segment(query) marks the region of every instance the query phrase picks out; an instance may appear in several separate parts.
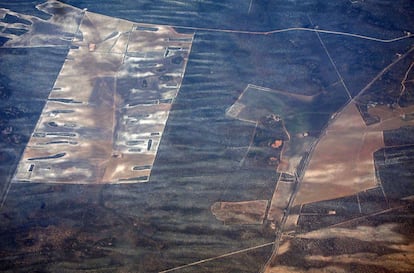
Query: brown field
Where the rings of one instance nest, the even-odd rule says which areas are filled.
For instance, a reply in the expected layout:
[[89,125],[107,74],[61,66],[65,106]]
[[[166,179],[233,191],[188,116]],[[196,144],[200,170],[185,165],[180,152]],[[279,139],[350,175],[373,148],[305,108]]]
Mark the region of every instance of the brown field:
[[377,124],[373,124],[371,127],[375,130],[381,130],[381,131],[397,129],[404,126],[409,126],[414,124],[414,120],[405,120],[403,115],[410,115],[414,114],[414,105],[405,108],[399,107],[395,108],[391,108],[384,105],[378,105],[375,107],[368,109],[369,114],[377,116],[381,119],[381,122]]
[[381,118],[381,122],[370,126],[366,126],[357,108],[354,103],[350,103],[339,115],[335,121],[329,126],[325,134],[320,140],[315,149],[306,171],[299,191],[294,202],[295,205],[333,199],[350,195],[376,186],[378,182],[376,180],[373,153],[384,146],[383,137],[383,130],[395,129],[405,125],[413,124],[413,121],[406,121],[401,118],[401,113],[410,113],[413,109],[401,109],[393,110],[385,106],[380,106],[370,109],[370,113],[377,115]]
[[268,220],[277,225],[281,223],[281,221],[284,215],[284,210],[288,207],[289,199],[292,194],[294,189],[295,183],[289,182],[278,181],[277,185],[272,197],[267,217]]
[[267,200],[253,200],[255,201],[232,202],[217,202],[212,205],[211,210],[213,214],[219,220],[224,222],[224,224],[262,224],[264,220],[265,215],[268,202]]
[[[174,99],[181,83],[193,36],[185,34],[178,34],[171,27],[148,25],[138,25],[131,22],[88,12],[84,12],[79,29],[80,34],[75,36],[66,60],[60,72],[18,166],[14,181],[58,183],[131,183],[148,181],[163,131]],[[80,11],[73,13],[79,17]]]

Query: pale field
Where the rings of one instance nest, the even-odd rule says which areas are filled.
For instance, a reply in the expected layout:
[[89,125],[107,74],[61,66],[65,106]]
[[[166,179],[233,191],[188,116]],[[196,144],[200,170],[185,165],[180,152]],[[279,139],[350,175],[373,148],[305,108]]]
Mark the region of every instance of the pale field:
[[[149,99],[155,97],[162,99],[174,99],[180,86],[191,47],[192,35],[178,34],[171,27],[148,25],[141,29],[134,23],[85,11],[79,29],[80,35],[75,35],[69,52],[43,110],[18,166],[14,181],[56,183],[124,183],[145,182],[149,180],[152,167],[171,107],[171,102]],[[160,75],[168,75],[170,81],[159,82]],[[153,62],[155,66],[141,67],[141,62]],[[170,59],[178,55],[180,62],[173,64]],[[163,67],[164,74],[156,74],[155,68]],[[123,87],[116,85],[121,78],[127,85]],[[128,55],[137,53],[142,54],[138,59]],[[148,82],[147,90],[140,83],[144,80]],[[131,89],[119,90],[123,88],[132,88],[133,84],[137,86]],[[74,24],[75,20],[66,20]],[[73,13],[79,16],[80,11]]]
[[406,121],[401,118],[402,113],[411,113],[413,108],[398,109],[394,110],[384,106],[379,106],[370,109],[370,113],[380,116],[381,122],[370,126],[366,126],[355,104],[351,102],[339,115],[335,121],[329,126],[317,145],[304,175],[303,180],[293,205],[309,203],[338,198],[355,194],[361,191],[376,187],[380,181],[376,181],[373,153],[378,150],[384,147],[383,134],[384,130],[396,129],[402,126],[412,125],[414,121]]

